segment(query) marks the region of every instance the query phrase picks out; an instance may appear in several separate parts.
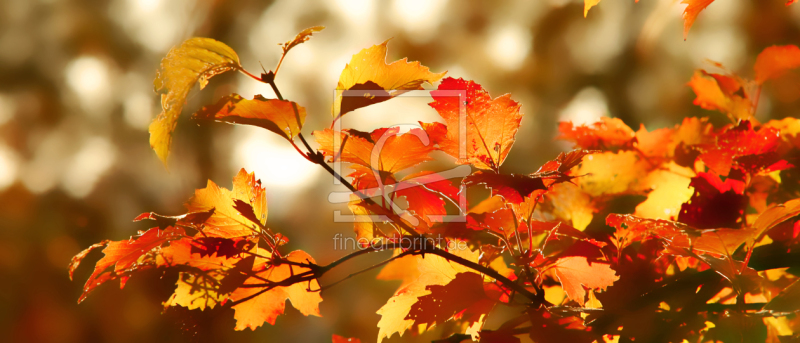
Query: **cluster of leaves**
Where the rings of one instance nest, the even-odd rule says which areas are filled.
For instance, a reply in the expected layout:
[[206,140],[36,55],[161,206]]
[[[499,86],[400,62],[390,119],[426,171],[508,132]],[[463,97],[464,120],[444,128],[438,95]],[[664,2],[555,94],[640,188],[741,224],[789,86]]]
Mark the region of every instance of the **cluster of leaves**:
[[[515,342],[524,334],[537,342],[650,341],[777,341],[800,337],[798,264],[800,197],[798,166],[800,162],[800,120],[792,118],[760,124],[753,116],[763,82],[783,77],[800,66],[800,49],[794,46],[767,48],[755,63],[756,81],[698,70],[690,84],[697,94],[696,105],[726,113],[733,123],[716,128],[704,118],[688,118],[673,128],[634,130],[618,119],[607,118],[590,125],[559,124],[560,138],[575,144],[575,150],[561,154],[530,174],[514,175],[501,172],[522,120],[521,105],[506,95],[494,98],[474,81],[451,78],[405,59],[386,64],[387,41],[356,53],[341,74],[332,110],[332,127],[312,132],[319,148],[314,150],[302,134],[307,110],[281,96],[275,81],[278,69],[256,76],[243,69],[235,52],[221,42],[195,37],[172,49],[162,62],[155,86],[162,95],[163,110],[150,127],[152,146],[165,165],[172,134],[189,90],[198,82],[202,88],[212,76],[235,69],[272,86],[277,98],[227,96],[193,114],[195,120],[259,126],[283,137],[309,162],[323,167],[353,192],[348,207],[358,219],[353,228],[362,248],[324,266],[303,251],[283,252],[287,237],[267,226],[267,200],[259,179],[243,170],[234,178],[231,191],[210,182],[186,203],[187,213],[174,217],[145,212],[135,220],[153,220],[156,226],[127,240],[96,243],[72,259],[70,276],[91,250],[103,248],[104,257],[97,262],[79,301],[104,282],[119,279],[122,286],[134,274],[147,269],[170,268],[180,272],[174,294],[163,304],[201,310],[223,305],[235,309],[236,330],[255,329],[283,313],[287,298],[303,315],[320,315],[321,292],[338,281],[321,287],[319,278],[343,262],[379,250],[394,250],[394,256],[374,266],[383,267],[377,279],[402,281],[397,291],[380,310],[379,339],[442,327],[451,341]],[[421,124],[409,130],[393,127],[364,132],[335,126],[347,113],[438,82],[430,104],[443,121]],[[496,305],[516,308],[519,314],[497,328],[485,329],[484,324]],[[609,204],[624,198],[643,199],[631,214],[608,213]],[[283,45],[281,61],[292,48],[323,28],[314,26]],[[467,199],[467,191],[489,187],[486,199]],[[448,171],[432,169],[431,160],[448,161],[455,167]],[[347,162],[352,172],[343,177],[329,163]],[[334,334],[334,342],[349,340]]]
[[[688,32],[701,12],[716,0],[681,0],[681,4],[685,4],[686,6],[683,13],[684,25],[684,40],[688,36]],[[584,18],[588,15],[589,10],[593,7],[599,4],[601,0],[584,0]],[[799,1],[797,0],[786,0],[785,6],[788,6]],[[638,4],[639,0],[635,0]]]

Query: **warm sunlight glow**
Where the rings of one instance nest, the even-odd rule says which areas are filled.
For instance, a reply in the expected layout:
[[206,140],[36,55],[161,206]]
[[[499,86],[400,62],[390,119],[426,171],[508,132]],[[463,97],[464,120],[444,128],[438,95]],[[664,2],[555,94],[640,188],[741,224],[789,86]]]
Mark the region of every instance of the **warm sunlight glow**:
[[298,192],[314,183],[321,169],[307,161],[285,140],[275,134],[256,127],[236,126],[232,135],[234,150],[230,162],[231,168],[244,168],[250,172],[254,172],[269,189],[279,189],[282,195],[288,195]]
[[100,178],[114,163],[116,153],[114,147],[106,138],[98,137],[93,137],[85,141],[79,151],[73,156],[71,161],[68,165],[62,179],[62,185],[66,192],[75,198],[81,198],[87,195],[93,190],[96,183]]
[[487,40],[486,51],[498,67],[511,71],[519,69],[522,65],[528,55],[532,45],[532,39],[530,33],[525,29],[517,25],[508,25],[494,30]]
[[559,120],[564,121],[571,121],[577,125],[595,123],[599,118],[608,114],[607,100],[603,93],[595,87],[587,87],[578,92],[568,104],[561,112],[559,116]]
[[0,190],[4,189],[11,185],[16,179],[18,166],[17,157],[14,151],[5,146],[0,143]]

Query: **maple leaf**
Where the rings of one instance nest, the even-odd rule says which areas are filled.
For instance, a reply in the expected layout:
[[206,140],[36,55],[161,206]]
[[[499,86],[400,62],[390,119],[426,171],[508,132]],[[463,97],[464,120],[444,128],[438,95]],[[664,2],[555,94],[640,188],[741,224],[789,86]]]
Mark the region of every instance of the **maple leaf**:
[[406,91],[422,89],[421,85],[426,82],[432,84],[441,79],[447,72],[433,73],[426,67],[417,62],[408,62],[406,58],[386,64],[387,46],[388,40],[380,44],[364,49],[353,56],[342,72],[337,85],[332,114],[335,120],[349,112],[361,107],[388,100]]
[[155,91],[161,94],[162,111],[149,126],[150,138],[150,144],[166,167],[173,132],[187,96],[194,84],[199,83],[201,89],[205,87],[211,77],[232,70],[241,69],[238,55],[235,51],[223,43],[209,38],[192,38],[185,41],[179,46],[172,48],[161,62],[161,67],[154,82]]
[[689,31],[700,12],[713,2],[715,0],[682,0],[680,4],[686,4],[687,6],[683,12],[684,26],[684,40],[686,40]]
[[306,117],[306,109],[293,102],[275,99],[267,99],[257,94],[253,100],[244,99],[239,95],[234,93],[220,99],[215,105],[205,106],[199,111],[193,115],[193,119],[202,120],[212,120],[234,124],[243,124],[261,127],[278,134],[290,141],[300,133]]
[[[430,285],[425,288],[431,293],[419,297],[417,301],[411,308],[405,319],[409,320],[413,320],[416,325],[425,324],[429,327],[438,324],[442,324],[457,314],[461,313],[468,310],[474,305],[487,300],[491,303],[484,290],[483,279],[479,274],[471,272],[463,272],[455,275],[455,278],[451,280],[445,285]],[[487,311],[478,311],[486,313]]]
[[[191,212],[200,212],[214,209],[213,213],[204,224],[206,227],[203,232],[208,235],[219,237],[234,237],[245,236],[257,231],[266,224],[267,214],[267,201],[265,192],[260,180],[256,180],[254,173],[248,173],[242,168],[234,178],[232,190],[221,188],[209,179],[206,188],[196,190],[194,195],[186,204],[186,208]],[[236,199],[251,207],[250,211],[254,214],[256,218],[249,218],[241,213],[235,206]]]
[[615,272],[608,263],[596,262],[588,263],[586,257],[580,256],[570,256],[561,258],[554,263],[551,267],[560,281],[565,292],[568,298],[576,301],[583,306],[586,293],[583,286],[592,289],[597,289],[604,290],[609,286],[619,279]]
[[[201,309],[212,308],[228,299],[228,295],[245,281],[247,276],[241,272],[248,272],[252,269],[255,259],[254,254],[242,258],[242,253],[247,252],[254,247],[254,243],[244,238],[233,239],[210,237],[200,237],[195,239],[185,239],[171,242],[169,246],[162,248],[157,257],[157,266],[162,267],[178,267],[183,270],[179,275],[174,292],[164,304],[166,306],[181,306],[191,309]],[[216,248],[212,253],[209,244],[213,244]]]
[[758,84],[762,84],[767,80],[776,78],[792,69],[800,68],[800,48],[794,45],[786,45],[784,46],[773,46],[766,48],[758,55],[754,68],[756,76],[755,79]]
[[[378,324],[379,330],[378,341],[390,337],[395,333],[402,334],[414,325],[414,319],[406,319],[415,303],[422,297],[431,293],[426,287],[435,285],[442,286],[447,284],[460,273],[475,273],[475,271],[436,255],[429,254],[425,256],[414,256],[417,262],[419,276],[416,280],[401,288],[376,312],[382,316]],[[467,249],[456,249],[450,253],[477,263],[480,252]]]
[[696,97],[693,103],[707,110],[714,110],[722,112],[729,116],[734,121],[741,119],[749,119],[753,117],[754,106],[747,90],[749,86],[748,82],[738,77],[725,75],[708,73],[702,70],[697,70],[688,84],[693,90],[696,95]]
[[[242,330],[249,328],[253,330],[267,322],[274,325],[276,317],[283,313],[287,299],[291,301],[292,305],[304,315],[311,315],[320,316],[319,309],[319,304],[322,300],[319,291],[319,283],[315,278],[305,282],[300,282],[289,284],[282,283],[291,278],[310,271],[310,269],[297,265],[286,263],[276,265],[268,261],[261,259],[256,261],[250,276],[244,283],[244,287],[238,288],[230,294],[230,300],[234,301],[234,317],[237,321],[235,329]],[[289,261],[299,263],[315,263],[314,259],[303,251],[298,250],[290,253],[283,258]]]
[[152,228],[136,237],[121,241],[105,241],[91,246],[73,257],[69,267],[70,277],[72,277],[74,271],[89,252],[100,247],[105,246],[102,252],[106,255],[98,261],[92,274],[84,285],[84,290],[78,301],[80,303],[98,286],[110,280],[116,279],[136,269],[145,268],[143,264],[136,263],[139,259],[155,249],[170,241],[186,237],[184,230],[180,228],[170,227],[164,230],[157,228]]
[[716,136],[716,144],[705,144],[698,146],[704,151],[699,157],[713,170],[722,176],[728,176],[733,167],[744,172],[752,173],[785,169],[789,167],[789,164],[781,160],[777,152],[781,139],[779,131],[771,127],[762,126],[758,131],[753,130],[750,121],[741,121],[738,126],[728,128]]
[[[522,117],[520,110],[521,105],[510,98],[510,94],[503,95],[494,99],[477,83],[461,79],[447,78],[442,81],[437,90],[430,93],[434,101],[428,104],[444,119],[447,129],[446,135],[439,144],[441,150],[456,158],[458,164],[471,164],[477,168],[498,171],[513,145]],[[462,125],[466,127],[466,137],[459,136]],[[462,156],[462,149],[466,154]],[[461,92],[456,94],[452,91]]]

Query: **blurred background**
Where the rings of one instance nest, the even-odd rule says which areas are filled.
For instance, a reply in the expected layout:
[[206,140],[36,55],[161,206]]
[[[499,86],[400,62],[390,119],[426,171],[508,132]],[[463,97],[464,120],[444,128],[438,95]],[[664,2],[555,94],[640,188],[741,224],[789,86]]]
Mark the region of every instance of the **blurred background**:
[[[322,169],[304,161],[282,138],[257,128],[222,125],[197,126],[187,115],[229,93],[273,95],[269,87],[234,72],[213,78],[206,90],[193,92],[178,124],[167,172],[148,145],[147,126],[161,108],[152,85],[160,60],[172,46],[194,36],[212,37],[232,46],[250,72],[274,68],[281,54],[278,45],[308,26],[323,25],[328,28],[290,52],[276,80],[284,96],[309,109],[304,134],[329,126],[333,90],[345,64],[355,52],[390,38],[388,60],[417,59],[437,73],[448,69],[448,76],[476,80],[494,96],[509,93],[522,104],[524,118],[514,147],[503,168],[506,172],[529,173],[569,146],[554,140],[558,120],[590,123],[602,116],[617,116],[636,129],[641,122],[650,130],[677,124],[686,116],[707,116],[722,124],[725,116],[692,106],[693,94],[687,84],[694,69],[708,66],[708,58],[745,77],[751,77],[755,56],[772,44],[800,44],[800,5],[784,7],[785,0],[718,0],[701,13],[685,42],[679,0],[604,0],[584,18],[582,0],[505,0],[488,2],[444,0],[286,0],[282,1],[168,0],[0,0],[0,342],[330,341],[331,333],[373,341],[377,336],[378,310],[393,293],[400,282],[373,281],[377,271],[362,275],[323,293],[322,318],[306,318],[290,306],[274,327],[267,324],[255,331],[235,332],[232,309],[191,312],[161,307],[174,288],[175,275],[155,273],[134,277],[122,291],[111,281],[79,305],[75,303],[99,253],[91,253],[71,283],[66,272],[71,255],[102,239],[122,240],[149,226],[130,220],[147,210],[170,215],[182,213],[182,204],[209,179],[227,188],[239,167],[255,172],[267,189],[270,211],[268,225],[291,239],[289,247],[306,250],[324,264],[344,254],[333,250],[333,234],[352,235],[352,223],[333,223],[333,210],[347,212],[346,205],[328,203],[327,194],[338,187]],[[426,98],[399,98],[350,113],[342,124],[364,130],[437,119]],[[798,114],[798,90],[763,92],[756,117],[760,120]],[[322,281],[330,282],[374,261],[355,262]],[[435,332],[416,337],[407,334],[388,341],[431,340],[440,336]]]

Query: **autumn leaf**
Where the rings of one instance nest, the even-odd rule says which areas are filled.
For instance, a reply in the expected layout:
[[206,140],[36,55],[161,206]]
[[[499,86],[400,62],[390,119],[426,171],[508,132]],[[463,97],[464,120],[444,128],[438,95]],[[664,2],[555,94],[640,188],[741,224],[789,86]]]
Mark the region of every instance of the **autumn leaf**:
[[[222,188],[209,179],[206,188],[196,190],[194,195],[185,205],[190,212],[200,212],[214,209],[214,213],[205,223],[204,233],[211,236],[220,237],[234,237],[245,236],[259,231],[259,228],[266,224],[267,214],[267,201],[265,192],[260,180],[256,180],[254,173],[248,173],[242,168],[234,178],[232,190]],[[255,222],[243,215],[234,207],[235,200],[239,200],[251,207],[258,220]]]
[[690,169],[679,166],[672,162],[659,169],[655,170],[650,173],[640,182],[642,188],[649,190],[646,200],[636,206],[635,213],[638,216],[647,218],[672,220],[676,220],[683,204],[690,200],[695,190],[690,186],[694,172]]
[[332,114],[335,120],[349,112],[361,107],[388,100],[406,91],[422,89],[421,84],[426,83],[433,84],[442,78],[447,72],[433,73],[426,67],[417,62],[408,62],[406,58],[386,64],[387,46],[388,40],[381,44],[365,49],[354,55],[341,73],[337,87]]
[[69,265],[70,276],[90,251],[105,246],[102,252],[106,255],[96,263],[94,271],[84,286],[84,290],[77,303],[84,301],[89,293],[104,282],[118,278],[131,271],[140,268],[146,268],[145,264],[137,264],[138,260],[152,250],[170,241],[185,237],[185,231],[180,228],[170,227],[164,230],[153,228],[136,237],[121,241],[106,241],[91,246],[74,257]]
[[446,203],[456,201],[459,188],[453,186],[452,182],[444,178],[439,174],[428,171],[411,174],[403,178],[397,185],[394,191],[398,197],[405,197],[408,203],[408,210],[413,212],[417,216],[426,222],[429,226],[436,222],[443,222],[443,216],[447,215],[445,207]]
[[608,263],[596,262],[588,263],[586,257],[580,256],[570,256],[559,259],[551,267],[561,283],[568,298],[576,301],[583,306],[586,293],[583,287],[594,289],[604,290],[609,286],[619,279],[615,272]]
[[299,33],[293,39],[282,44],[283,53],[285,54],[294,47],[305,42],[309,40],[314,33],[322,31],[326,27],[322,26],[313,26],[315,27],[310,27],[303,30]]
[[162,112],[157,116],[149,126],[150,138],[150,144],[166,167],[173,132],[187,96],[194,84],[199,83],[201,89],[205,87],[211,77],[232,70],[241,68],[238,56],[235,51],[223,43],[209,38],[191,38],[180,45],[172,48],[161,62],[161,67],[154,82],[155,91],[161,95]]
[[416,303],[414,303],[405,319],[409,320],[413,320],[415,325],[426,324],[428,328],[438,324],[442,324],[457,314],[467,310],[474,305],[487,300],[492,301],[487,296],[484,290],[483,283],[483,279],[479,274],[471,272],[463,272],[456,274],[455,278],[444,285],[430,285],[425,288],[431,293],[419,297]]
[[[414,281],[399,290],[376,312],[382,316],[378,324],[379,330],[378,341],[391,337],[395,332],[401,335],[415,324],[414,319],[407,318],[415,303],[422,297],[431,293],[426,287],[435,285],[442,286],[447,284],[460,273],[474,273],[474,271],[456,263],[436,255],[429,254],[425,256],[414,256],[417,262],[419,277]],[[480,251],[472,251],[468,249],[456,249],[450,253],[477,263]]]
[[772,46],[765,49],[758,55],[754,68],[756,76],[755,79],[758,84],[762,84],[770,79],[777,78],[789,70],[800,68],[800,48],[794,45],[786,45],[784,46]]
[[571,122],[560,122],[558,130],[560,134],[557,138],[574,142],[576,146],[585,149],[598,149],[609,150],[624,149],[632,147],[636,133],[619,118],[615,118],[601,117],[600,121],[594,123],[590,125],[584,125],[576,126]]
[[193,119],[208,121],[212,120],[234,124],[241,124],[257,126],[276,133],[290,141],[300,133],[306,116],[306,109],[293,102],[275,99],[267,99],[259,95],[255,96],[253,100],[248,100],[235,93],[220,99],[215,105],[205,106],[199,111],[193,115]]
[[330,162],[339,161],[357,164],[368,168],[393,174],[401,170],[409,168],[432,159],[428,154],[437,148],[424,129],[415,128],[401,135],[398,127],[385,129],[378,129],[368,133],[351,129],[339,132],[328,129],[312,132],[319,145],[319,149],[327,158]]
[[[281,283],[310,271],[308,268],[287,263],[276,265],[262,259],[256,261],[252,274],[244,283],[244,287],[237,288],[230,296],[230,300],[234,302],[233,308],[236,321],[236,330],[255,329],[267,322],[273,325],[278,315],[283,314],[286,300],[290,300],[293,306],[304,315],[311,315],[320,316],[319,309],[319,304],[322,300],[319,291],[319,282],[313,278],[305,282],[299,282],[288,285]],[[284,257],[288,261],[299,263],[315,263],[314,259],[305,252],[299,250],[292,252]]]
[[[444,120],[447,127],[446,137],[439,144],[441,149],[448,154],[456,158],[458,164],[471,164],[477,168],[498,171],[513,145],[522,117],[520,110],[521,105],[510,98],[510,94],[503,95],[494,99],[477,83],[461,79],[445,78],[436,91],[431,91],[434,101],[428,104],[435,109]],[[459,136],[462,125],[466,127],[465,137]]]
[[598,4],[602,0],[584,0],[584,17],[586,17],[587,16],[590,9]]
[[782,291],[763,307],[763,310],[772,312],[773,313],[792,313],[800,311],[800,280],[797,280]]
[[708,73],[702,70],[697,70],[688,84],[693,90],[696,95],[696,97],[693,103],[705,109],[719,111],[726,114],[734,121],[741,119],[747,120],[752,118],[754,109],[752,101],[749,96],[747,90],[749,86],[746,81],[737,77]]
[[647,162],[643,161],[635,151],[621,151],[617,153],[610,152],[596,153],[588,156],[584,159],[579,167],[574,171],[575,175],[583,175],[576,179],[582,190],[593,197],[604,195],[631,193],[635,190],[639,180],[645,177],[649,168]]
[[680,4],[686,4],[687,6],[683,12],[684,26],[684,40],[686,40],[689,31],[696,19],[700,12],[713,2],[715,0],[682,0]]
[[555,159],[546,163],[534,173],[527,175],[502,174],[483,171],[478,171],[466,177],[463,182],[466,185],[484,184],[488,188],[492,188],[492,195],[500,195],[508,202],[515,205],[519,205],[527,198],[537,198],[553,185],[569,181],[575,177],[569,175],[572,168],[578,165],[589,152],[585,150],[575,150],[568,153],[562,153]]
[[777,153],[778,148],[781,141],[780,132],[773,128],[764,126],[757,130],[753,130],[752,125],[749,121],[743,121],[734,127],[728,127],[722,132],[716,136],[716,142],[699,146],[703,152],[699,157],[713,170],[722,176],[729,176],[733,167],[741,171],[752,174],[762,171],[770,171],[788,168],[789,164],[781,160]]

